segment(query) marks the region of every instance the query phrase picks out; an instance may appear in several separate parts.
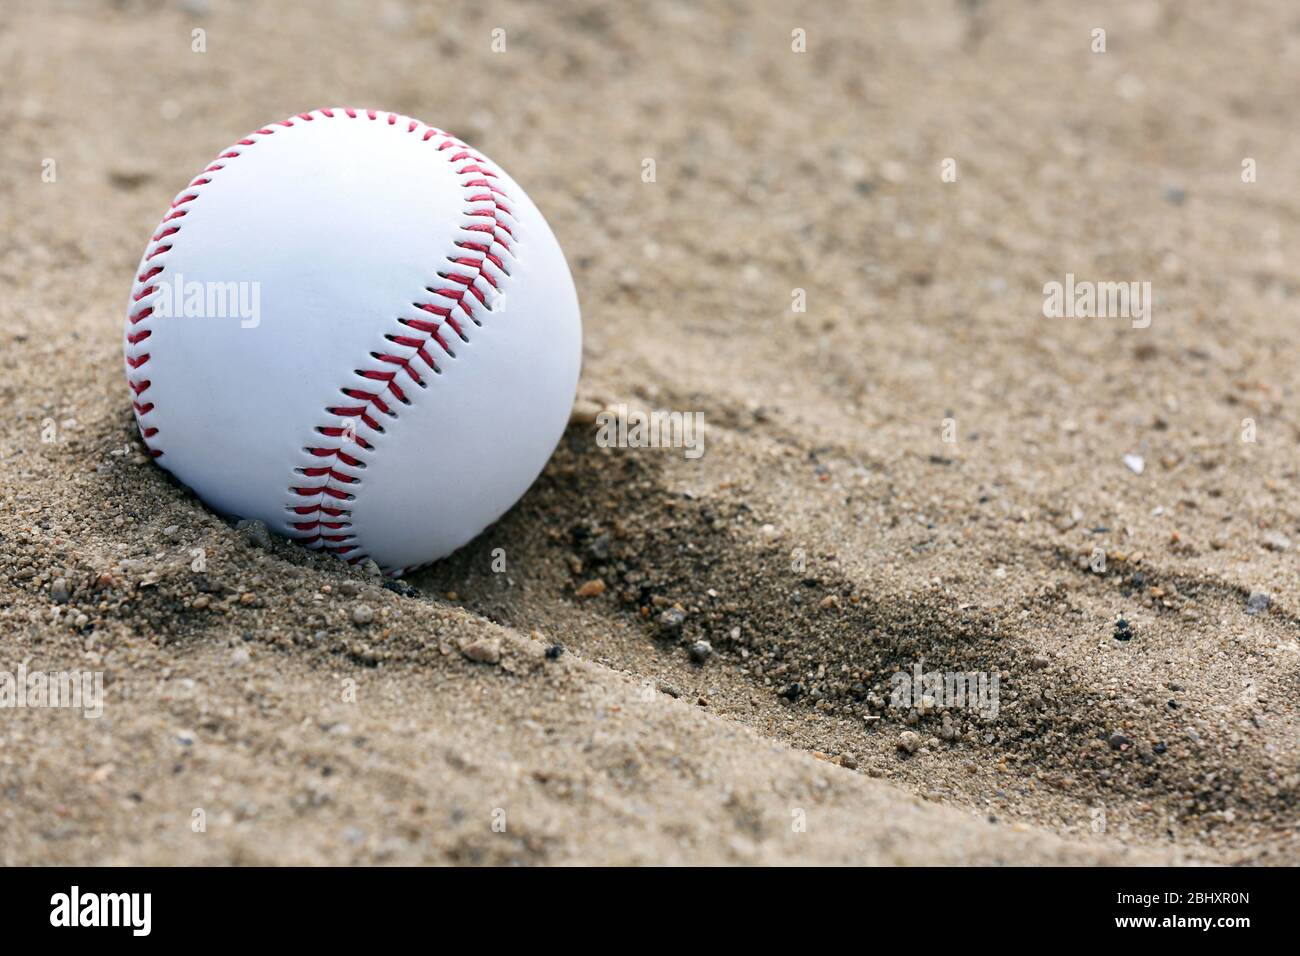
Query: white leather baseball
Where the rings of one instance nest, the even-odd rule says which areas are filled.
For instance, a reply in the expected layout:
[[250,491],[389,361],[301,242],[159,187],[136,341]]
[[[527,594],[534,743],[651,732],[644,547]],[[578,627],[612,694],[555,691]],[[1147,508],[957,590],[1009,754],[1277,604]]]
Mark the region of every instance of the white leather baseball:
[[581,327],[576,291],[558,241],[532,201],[503,170],[454,137],[402,115],[338,108],[302,114],[256,131],[226,151],[179,195],[145,250],[127,311],[125,354],[138,425],[157,462],[223,515],[261,519],[274,532],[397,572],[443,557],[468,542],[512,506],[540,473],[567,425],[580,371]]

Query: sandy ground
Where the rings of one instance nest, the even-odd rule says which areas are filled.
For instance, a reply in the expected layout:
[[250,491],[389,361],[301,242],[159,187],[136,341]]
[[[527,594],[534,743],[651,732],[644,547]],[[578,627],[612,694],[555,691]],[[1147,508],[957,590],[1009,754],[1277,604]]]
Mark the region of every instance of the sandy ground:
[[[105,715],[27,708],[0,713],[0,863],[1298,863],[1300,628],[1297,371],[1300,17],[1293,4],[897,2],[855,6],[660,3],[605,9],[595,4],[13,3],[0,23],[0,401],[0,669],[104,671]],[[703,412],[706,454],[597,447],[591,424],[575,423],[535,487],[506,518],[452,558],[397,585],[283,542],[257,542],[219,519],[142,455],[121,369],[119,330],[135,264],[166,203],[217,153],[250,130],[289,114],[331,104],[391,108],[456,132],[510,170],[544,210],[568,253],[585,311],[584,401]],[[916,666],[999,677],[997,717],[948,706],[892,706],[890,676]],[[1043,317],[1044,283],[1083,280],[1151,282],[1153,319]],[[494,664],[461,653],[473,643],[500,651]],[[206,53],[191,52],[193,28],[206,29]]]

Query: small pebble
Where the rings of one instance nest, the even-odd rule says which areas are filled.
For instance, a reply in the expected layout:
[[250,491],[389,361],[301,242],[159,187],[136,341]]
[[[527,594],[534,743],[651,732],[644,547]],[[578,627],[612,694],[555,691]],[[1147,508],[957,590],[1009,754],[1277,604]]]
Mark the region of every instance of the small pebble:
[[472,661],[494,665],[500,662],[501,648],[500,641],[494,638],[490,639],[484,638],[475,641],[463,648],[463,654]]
[[1118,641],[1127,641],[1131,640],[1134,634],[1129,623],[1125,619],[1121,618],[1115,623],[1113,638]]
[[1269,531],[1263,537],[1263,542],[1265,547],[1270,550],[1278,552],[1283,552],[1288,551],[1291,547],[1291,541],[1286,535],[1276,531]]
[[384,580],[382,587],[387,590],[391,591],[405,597],[419,597],[420,593],[418,589],[406,582],[398,578],[390,578]]
[[1262,613],[1270,607],[1271,603],[1271,596],[1265,592],[1255,591],[1249,595],[1245,608],[1246,613],[1253,615]]
[[1142,456],[1134,454],[1125,454],[1122,459],[1125,466],[1131,470],[1134,474],[1140,475],[1144,472],[1145,466],[1145,461]]
[[693,662],[697,664],[705,664],[713,655],[713,649],[709,641],[705,640],[699,640],[691,644],[689,651],[690,657]]
[[558,660],[564,651],[563,645],[557,643],[546,648],[544,653],[546,659],[551,661]]
[[594,579],[586,582],[579,587],[577,591],[577,595],[584,598],[601,596],[605,591],[606,587],[605,582],[600,579]]
[[681,691],[673,685],[665,681],[661,680],[657,682],[657,688],[660,692],[676,699],[681,698]]
[[1035,655],[1031,660],[1031,665],[1034,669],[1039,670],[1047,668],[1050,664],[1050,659],[1045,655]]
[[897,743],[897,749],[910,754],[914,754],[920,747],[921,739],[919,735],[912,731],[903,731],[899,736]]
[[363,604],[355,607],[352,612],[351,618],[353,623],[358,626],[364,626],[370,624],[374,619],[374,611],[368,606]]
[[58,578],[52,583],[50,592],[51,598],[55,603],[62,604],[67,603],[70,598],[70,591],[68,583],[65,578]]
[[593,538],[587,545],[587,552],[594,559],[598,561],[603,561],[608,559],[610,551],[610,534],[604,533]]
[[250,662],[251,658],[250,652],[245,647],[236,647],[231,655],[231,663],[237,666],[241,666]]
[[675,635],[681,631],[686,617],[685,611],[678,605],[665,610],[659,615],[658,624],[661,631],[668,635]]
[[1115,732],[1108,737],[1108,743],[1112,749],[1118,750],[1124,748],[1132,743],[1131,739],[1121,733]]

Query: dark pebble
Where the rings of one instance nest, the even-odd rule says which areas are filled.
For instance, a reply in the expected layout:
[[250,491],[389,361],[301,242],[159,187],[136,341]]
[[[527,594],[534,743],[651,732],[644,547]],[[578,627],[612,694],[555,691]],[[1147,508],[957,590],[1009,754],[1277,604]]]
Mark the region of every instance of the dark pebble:
[[598,561],[603,561],[608,559],[610,550],[610,536],[606,533],[598,536],[591,540],[587,547],[588,554],[594,559]]
[[681,630],[687,614],[681,609],[676,607],[671,607],[662,612],[658,618],[658,624],[661,631],[666,635],[677,635]]
[[386,579],[382,585],[383,588],[398,594],[404,597],[417,597],[421,594],[415,587],[400,579]]

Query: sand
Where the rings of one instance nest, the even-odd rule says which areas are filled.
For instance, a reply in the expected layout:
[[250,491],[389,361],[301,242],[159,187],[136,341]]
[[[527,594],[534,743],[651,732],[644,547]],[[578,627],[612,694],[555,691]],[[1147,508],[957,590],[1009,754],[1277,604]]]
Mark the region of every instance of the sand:
[[[1300,20],[1282,0],[1233,9],[1173,3],[993,5],[902,0],[837,11],[818,5],[361,4],[21,3],[0,22],[5,132],[0,145],[0,671],[98,671],[107,683],[103,717],[29,706],[0,714],[0,863],[1296,864],[1300,772],[1296,330],[1300,217],[1294,90],[1300,67]],[[331,104],[398,110],[455,132],[507,167],[546,213],[569,257],[585,312],[580,412],[536,486],[502,521],[456,555],[398,584],[282,541],[262,541],[216,516],[142,454],[120,363],[121,320],[138,255],[174,193],[228,144],[272,119]],[[705,451],[600,447],[591,414],[615,404],[704,414]],[[1119,317],[1045,318],[1043,286],[1072,274],[1081,280],[1151,282],[1150,327]],[[998,712],[891,698],[893,675],[915,669],[997,676]]]

